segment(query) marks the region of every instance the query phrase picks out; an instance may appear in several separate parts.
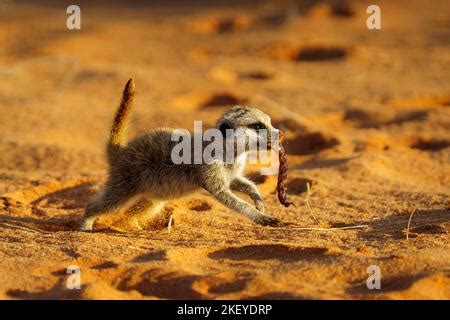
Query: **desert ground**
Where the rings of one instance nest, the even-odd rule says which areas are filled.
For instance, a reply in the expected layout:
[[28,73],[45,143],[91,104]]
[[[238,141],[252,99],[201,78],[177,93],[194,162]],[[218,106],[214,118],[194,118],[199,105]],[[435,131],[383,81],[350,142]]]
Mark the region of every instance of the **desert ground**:
[[[57,1],[1,1],[0,10],[0,299],[450,299],[449,203],[450,161],[450,6],[448,1],[414,1],[376,1],[381,9],[382,30],[367,30],[367,1],[281,1],[215,2],[136,2],[131,6],[122,1],[77,1],[81,8],[81,30],[66,29],[66,6]],[[249,166],[247,171],[264,195],[267,213],[308,230],[291,227],[261,227],[226,208],[202,191],[168,203],[164,217],[173,216],[170,230],[166,219],[139,230],[125,229],[121,215],[97,220],[93,234],[77,231],[86,203],[101,187],[107,172],[104,148],[125,81],[133,77],[137,90],[128,133],[129,138],[159,125],[192,129],[194,120],[203,120],[204,128],[214,126],[216,119],[233,104],[257,106],[271,116],[273,124],[284,131],[289,165],[287,192],[296,206],[282,207],[275,193],[277,176],[260,176],[258,166]],[[75,265],[81,269],[81,289],[67,289],[67,267]],[[371,264],[381,269],[381,289],[370,290],[365,286]],[[363,225],[358,229],[331,229]]]

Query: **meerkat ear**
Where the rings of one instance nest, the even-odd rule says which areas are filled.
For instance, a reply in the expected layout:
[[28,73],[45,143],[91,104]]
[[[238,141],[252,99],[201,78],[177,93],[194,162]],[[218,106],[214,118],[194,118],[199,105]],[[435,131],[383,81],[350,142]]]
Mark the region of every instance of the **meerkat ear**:
[[233,128],[230,122],[225,120],[224,120],[218,125],[218,128],[221,132],[223,137],[226,138],[226,130],[229,129],[233,129]]

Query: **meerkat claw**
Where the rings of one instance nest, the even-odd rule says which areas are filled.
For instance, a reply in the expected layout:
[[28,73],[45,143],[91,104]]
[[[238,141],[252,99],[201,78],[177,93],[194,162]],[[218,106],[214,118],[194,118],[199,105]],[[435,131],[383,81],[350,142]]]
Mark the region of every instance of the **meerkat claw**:
[[277,218],[265,215],[261,215],[255,220],[255,224],[256,223],[263,226],[276,226],[280,224],[282,222]]

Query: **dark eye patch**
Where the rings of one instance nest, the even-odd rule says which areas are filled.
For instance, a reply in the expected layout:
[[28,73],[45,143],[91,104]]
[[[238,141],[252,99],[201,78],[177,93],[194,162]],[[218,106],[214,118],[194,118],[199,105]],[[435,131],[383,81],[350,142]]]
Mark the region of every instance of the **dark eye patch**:
[[219,129],[221,132],[224,138],[225,136],[226,138],[226,131],[227,129],[231,129],[231,126],[227,123],[225,122],[221,124],[219,128]]
[[250,123],[249,127],[255,130],[259,130],[266,129],[266,127],[263,123],[259,122],[251,124]]

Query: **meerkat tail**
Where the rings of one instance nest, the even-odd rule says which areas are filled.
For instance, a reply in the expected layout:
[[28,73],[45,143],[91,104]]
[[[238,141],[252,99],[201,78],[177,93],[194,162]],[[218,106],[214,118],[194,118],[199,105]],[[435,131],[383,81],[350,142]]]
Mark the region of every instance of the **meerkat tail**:
[[108,156],[111,159],[119,148],[124,145],[125,141],[125,135],[129,116],[134,98],[135,88],[133,79],[129,79],[125,86],[123,93],[121,102],[114,119],[113,125],[111,129],[107,148]]

